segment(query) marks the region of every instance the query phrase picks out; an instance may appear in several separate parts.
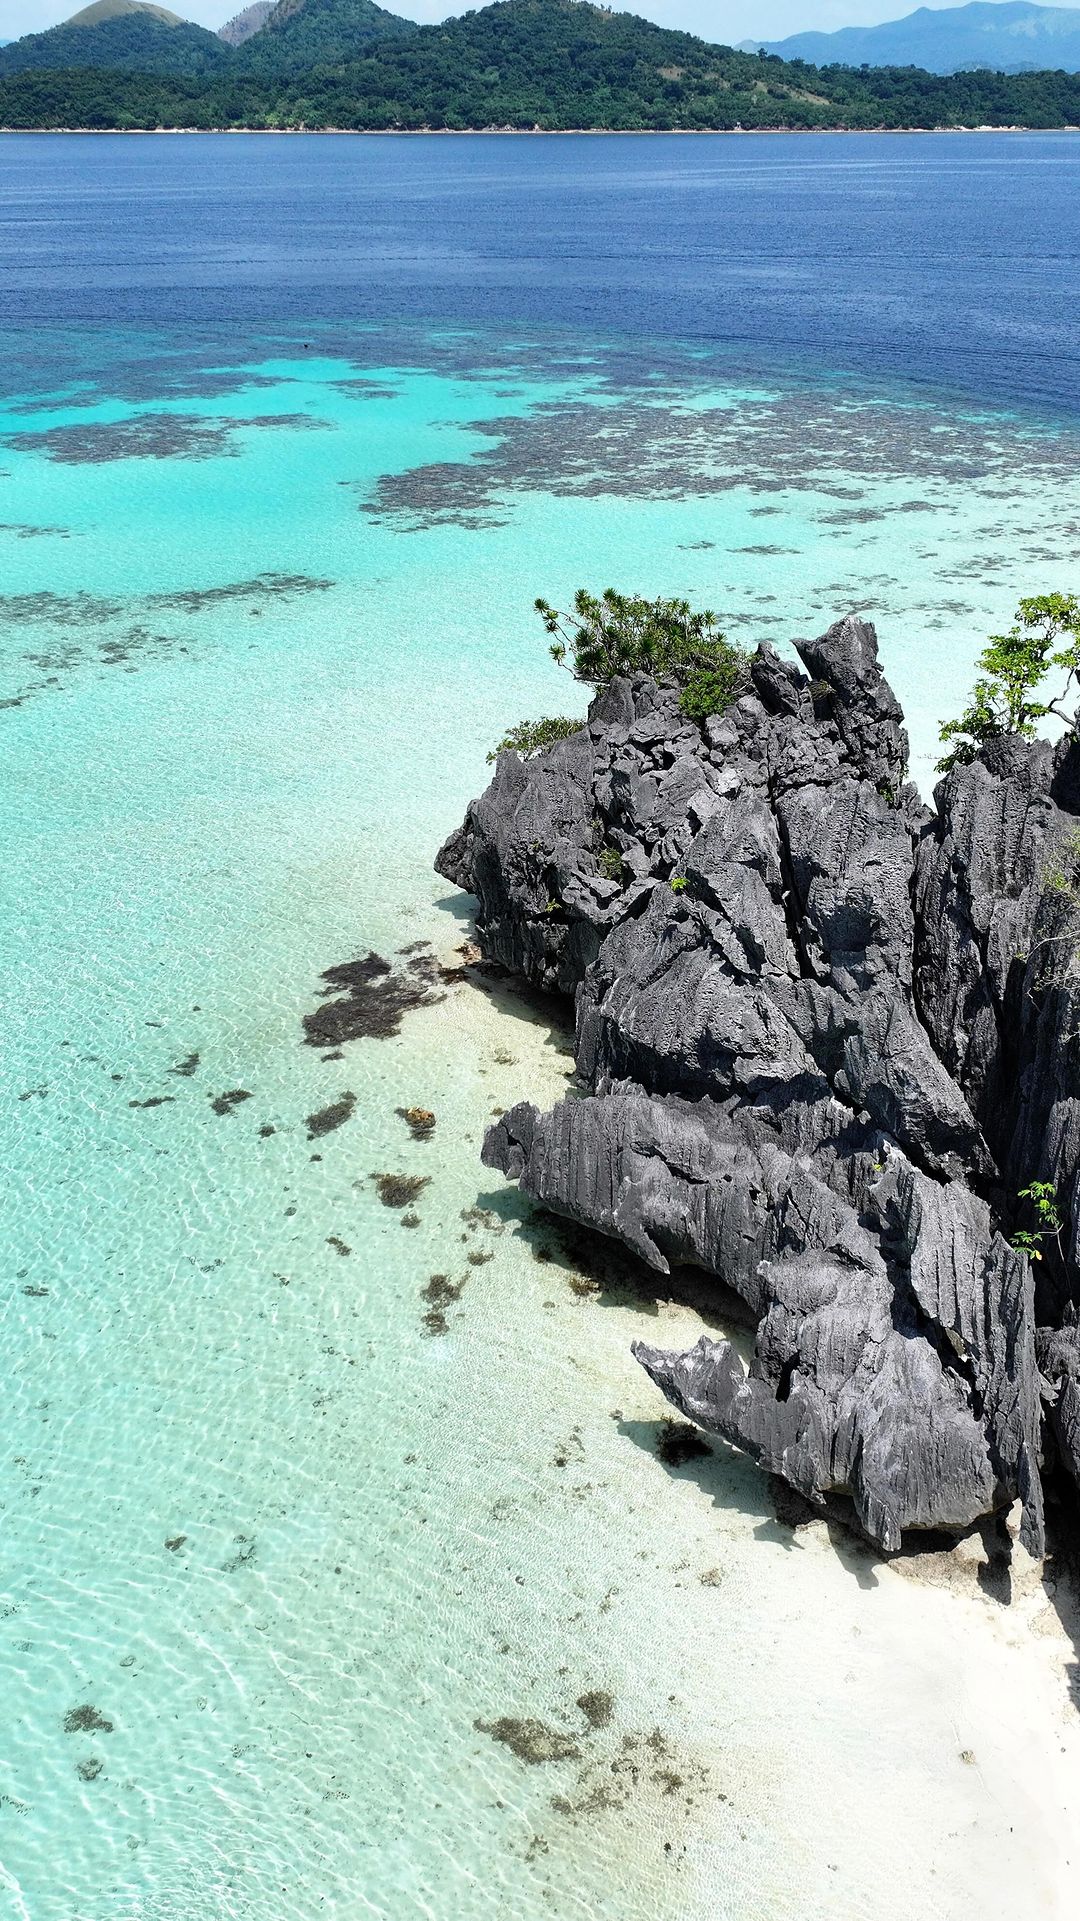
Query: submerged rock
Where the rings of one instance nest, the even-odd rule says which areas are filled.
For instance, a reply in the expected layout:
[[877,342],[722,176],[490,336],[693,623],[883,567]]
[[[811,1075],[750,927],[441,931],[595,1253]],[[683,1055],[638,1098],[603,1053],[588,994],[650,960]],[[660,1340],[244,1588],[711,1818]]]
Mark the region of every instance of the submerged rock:
[[573,1738],[533,1717],[502,1716],[490,1723],[477,1719],[474,1724],[478,1731],[488,1734],[495,1741],[508,1746],[517,1758],[532,1766],[553,1761],[576,1760],[580,1758],[580,1748]]
[[380,1200],[384,1206],[394,1209],[403,1209],[410,1206],[429,1183],[431,1177],[410,1175],[392,1172],[375,1172],[370,1176],[377,1188]]
[[344,1091],[337,1101],[330,1103],[325,1107],[309,1114],[306,1119],[309,1141],[321,1137],[345,1124],[351,1117],[355,1110],[357,1098],[353,1091]]
[[313,1047],[339,1049],[343,1043],[360,1038],[393,1038],[399,1033],[404,1016],[415,1009],[437,1003],[442,996],[432,990],[432,980],[438,977],[437,964],[423,959],[407,963],[407,972],[394,972],[389,961],[371,951],[364,957],[323,970],[322,1005],[302,1017],[305,1041]]
[[[477,938],[485,956],[547,990],[575,996],[577,1065],[589,1091],[542,1115],[525,1103],[498,1117],[482,1153],[547,1209],[618,1240],[658,1273],[693,1265],[742,1296],[758,1325],[748,1370],[728,1342],[703,1339],[685,1356],[637,1345],[635,1355],[683,1415],[745,1450],[820,1510],[842,1499],[867,1538],[893,1552],[907,1529],[961,1529],[1020,1498],[1024,1544],[1042,1552],[1042,1397],[1046,1398],[1060,1453],[1080,1476],[1080,1353],[1073,1330],[1054,1336],[1078,1296],[1076,1259],[1080,1221],[1080,895],[1069,866],[1080,866],[1080,751],[1007,738],[945,779],[930,813],[907,782],[903,714],[880,670],[873,627],[851,618],[797,647],[810,676],[763,645],[751,661],[751,691],[701,727],[681,715],[677,690],[643,676],[615,681],[595,698],[582,730],[529,760],[503,753],[491,784],[438,856],[438,871],[478,897]],[[1039,1266],[1040,1376],[1032,1268],[1007,1238],[1028,1221],[1018,1194],[1034,1180],[1051,1184],[1063,1219],[1060,1243],[1044,1242]]]

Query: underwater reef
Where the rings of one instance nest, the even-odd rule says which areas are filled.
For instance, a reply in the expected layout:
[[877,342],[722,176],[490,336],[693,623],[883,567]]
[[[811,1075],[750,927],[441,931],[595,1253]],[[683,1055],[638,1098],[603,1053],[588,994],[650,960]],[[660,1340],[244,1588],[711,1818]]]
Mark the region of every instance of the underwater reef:
[[[729,1342],[703,1337],[683,1355],[635,1343],[635,1356],[681,1414],[749,1454],[821,1510],[844,1518],[887,1554],[913,1529],[959,1530],[1021,1501],[1020,1539],[1035,1556],[1044,1552],[1043,1474],[1059,1465],[1080,1476],[1080,742],[999,738],[945,776],[929,810],[908,780],[903,712],[880,669],[874,627],[848,617],[819,639],[794,643],[805,672],[764,643],[751,658],[746,689],[720,717],[687,719],[676,686],[638,674],[603,687],[580,730],[530,758],[502,752],[491,783],[438,854],[437,871],[478,899],[476,939],[485,957],[540,989],[575,998],[579,1087],[546,1115],[523,1101],[488,1130],[482,1155],[545,1209],[614,1239],[660,1275],[688,1265],[716,1278],[718,1305],[737,1295],[756,1330],[749,1369]],[[1040,1214],[1025,1191],[1040,1182],[1051,1206]]]

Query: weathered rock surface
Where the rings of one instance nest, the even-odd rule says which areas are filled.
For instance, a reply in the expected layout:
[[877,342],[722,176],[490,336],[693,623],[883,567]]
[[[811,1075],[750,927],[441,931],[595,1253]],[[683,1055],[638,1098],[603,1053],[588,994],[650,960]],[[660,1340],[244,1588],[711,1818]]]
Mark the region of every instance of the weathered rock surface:
[[[681,715],[677,690],[644,677],[614,682],[595,699],[581,731],[527,762],[509,752],[438,858],[439,872],[478,897],[477,937],[486,955],[543,988],[576,996],[578,1069],[589,1091],[543,1116],[522,1104],[489,1131],[483,1154],[544,1206],[619,1240],[658,1272],[692,1264],[739,1293],[759,1323],[749,1372],[728,1343],[704,1339],[686,1356],[635,1348],[644,1367],[683,1413],[748,1452],[818,1505],[843,1495],[867,1537],[892,1552],[908,1528],[960,1527],[1020,1497],[1025,1544],[1042,1550],[1042,1395],[1061,1455],[1080,1477],[1080,1346],[1063,1324],[1075,1296],[1080,1211],[1080,914],[1070,872],[1079,868],[1080,758],[1076,748],[1006,739],[940,784],[933,814],[905,782],[907,747],[900,708],[880,671],[874,628],[851,618],[797,648],[810,676],[763,646],[752,659],[749,692],[702,728]],[[1028,1220],[1017,1192],[1034,1179],[1052,1183],[1064,1220],[1060,1249],[1048,1239],[1039,1267],[1040,1375],[1032,1268],[1007,1237]]]
[[1080,1480],[1080,1328],[1073,1324],[1060,1329],[1041,1329],[1038,1338],[1038,1358],[1044,1377],[1044,1393],[1048,1406],[1048,1421],[1063,1462],[1076,1479]]

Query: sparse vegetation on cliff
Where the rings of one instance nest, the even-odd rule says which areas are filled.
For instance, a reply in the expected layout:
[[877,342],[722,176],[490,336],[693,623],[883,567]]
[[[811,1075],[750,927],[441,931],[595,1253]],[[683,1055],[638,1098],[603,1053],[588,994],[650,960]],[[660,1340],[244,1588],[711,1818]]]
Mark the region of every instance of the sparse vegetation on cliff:
[[557,716],[522,722],[512,728],[486,757],[489,763],[494,762],[503,751],[515,751],[527,758],[553,745],[558,741],[580,730],[583,724],[581,719]]
[[1043,1259],[1041,1245],[1044,1240],[1052,1241],[1061,1259],[1066,1259],[1062,1238],[1064,1225],[1053,1184],[1045,1181],[1034,1181],[1019,1191],[1018,1200],[1029,1204],[1033,1224],[1031,1228],[1014,1230],[1011,1238],[1013,1247],[1027,1254],[1031,1260]]
[[566,666],[576,680],[601,688],[617,676],[647,673],[658,679],[674,679],[680,685],[680,704],[687,717],[700,721],[723,713],[746,683],[748,656],[719,630],[712,610],[694,611],[685,599],[651,599],[606,588],[599,597],[580,587],[569,611],[560,611],[541,597],[534,603],[552,640],[550,652],[557,664]]
[[[558,665],[566,667],[574,679],[599,690],[617,677],[643,673],[679,684],[681,712],[699,723],[723,713],[748,684],[748,654],[721,633],[711,610],[694,611],[686,600],[642,597],[607,588],[599,596],[579,587],[570,610],[560,610],[540,596],[534,604],[551,639],[550,653]],[[584,720],[557,716],[522,722],[513,727],[486,757],[490,764],[508,749],[527,759],[582,729]],[[606,877],[619,878],[614,869]]]
[[[1004,635],[993,636],[977,662],[983,671],[962,714],[940,727],[940,739],[948,750],[938,765],[940,772],[971,761],[989,741],[1010,734],[1034,739],[1039,720],[1054,715],[1080,736],[1080,596],[1054,593],[1021,599],[1012,628]],[[1065,676],[1060,692],[1052,694],[1047,684],[1051,673]]]

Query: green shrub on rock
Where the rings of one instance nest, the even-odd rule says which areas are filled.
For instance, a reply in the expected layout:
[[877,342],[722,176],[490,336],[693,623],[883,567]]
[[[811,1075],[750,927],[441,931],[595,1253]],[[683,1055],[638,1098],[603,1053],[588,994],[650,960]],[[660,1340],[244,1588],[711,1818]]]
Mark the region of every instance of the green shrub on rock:
[[1080,906],[1080,828],[1068,829],[1055,846],[1043,869],[1043,882],[1047,891],[1067,899],[1074,906]]
[[746,658],[740,649],[722,639],[722,652],[718,649],[716,658],[693,669],[682,688],[680,698],[681,711],[689,718],[701,723],[711,717],[722,715],[744,689],[746,678]]
[[1033,1220],[1032,1228],[1014,1231],[1011,1244],[1016,1251],[1026,1253],[1031,1260],[1041,1260],[1043,1256],[1040,1243],[1047,1240],[1052,1241],[1060,1258],[1065,1259],[1063,1239],[1065,1225],[1053,1183],[1042,1181],[1034,1181],[1019,1191],[1018,1199],[1030,1203]]
[[[978,663],[983,672],[974,686],[968,707],[961,715],[940,727],[940,739],[948,750],[938,765],[939,772],[971,762],[988,742],[1012,733],[1028,739],[1035,737],[1036,722],[1052,714],[1080,734],[1080,596],[1054,593],[1021,599],[1012,628],[1004,635],[992,636]],[[1066,676],[1060,691],[1049,697],[1044,682],[1053,669]]]
[[486,757],[489,763],[494,762],[503,751],[516,751],[526,758],[544,750],[582,729],[583,720],[557,716],[522,722],[511,728],[504,738]]
[[747,655],[718,629],[713,611],[694,612],[686,600],[625,595],[610,587],[597,597],[581,587],[574,596],[572,611],[560,611],[541,597],[534,603],[552,640],[551,656],[578,680],[600,688],[617,676],[645,672],[659,679],[673,679],[680,684],[682,712],[698,722],[723,713],[747,683]]

